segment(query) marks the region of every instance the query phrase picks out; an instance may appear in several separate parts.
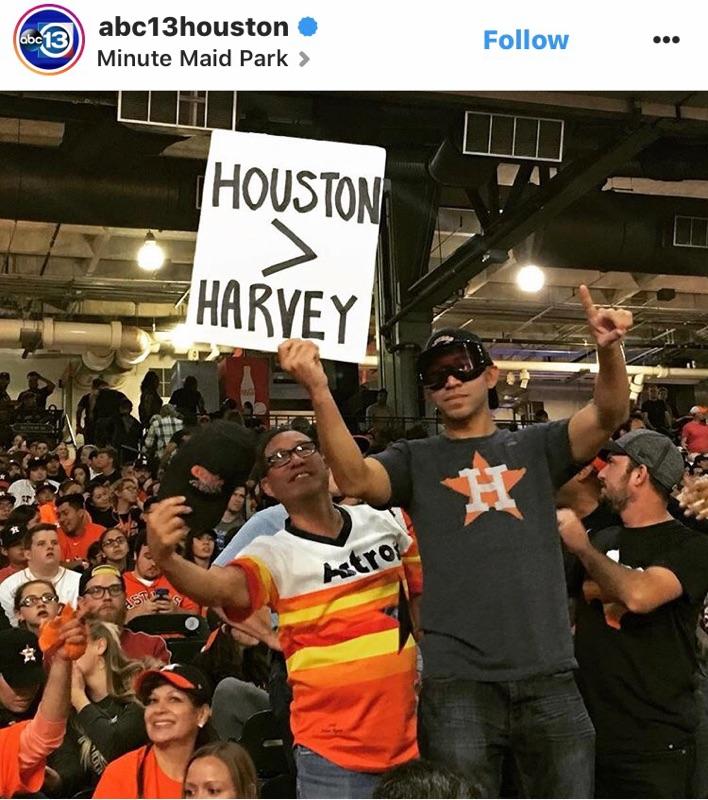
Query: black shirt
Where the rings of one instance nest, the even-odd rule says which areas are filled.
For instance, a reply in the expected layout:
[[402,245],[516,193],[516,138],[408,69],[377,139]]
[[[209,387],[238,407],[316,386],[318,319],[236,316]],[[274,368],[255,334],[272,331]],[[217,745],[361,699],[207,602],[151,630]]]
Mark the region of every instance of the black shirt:
[[666,414],[668,410],[667,403],[663,400],[657,399],[655,400],[645,400],[641,407],[642,412],[646,413],[650,424],[655,429],[659,430],[667,428]]
[[51,394],[54,389],[50,390],[49,387],[45,386],[37,389],[26,389],[19,394],[17,398],[17,404],[22,407],[26,400],[32,397],[35,397],[35,407],[40,410],[45,410],[47,399]]
[[624,566],[643,569],[653,566],[669,568],[680,581],[684,591],[682,596],[646,614],[623,613],[617,627],[607,624],[604,607],[598,599],[587,603],[581,593],[576,606],[576,655],[580,666],[578,682],[596,730],[598,752],[634,752],[662,748],[685,741],[691,737],[698,720],[698,707],[694,695],[694,676],[697,666],[696,627],[699,611],[708,588],[708,537],[688,529],[675,519],[643,528],[616,527],[602,532],[593,541],[594,546]]
[[[599,532],[609,528],[621,526],[621,519],[606,502],[600,502],[596,508],[581,520],[589,536],[590,542],[593,543]],[[572,598],[580,592],[585,574],[582,564],[578,558],[563,547],[563,557],[568,593]]]

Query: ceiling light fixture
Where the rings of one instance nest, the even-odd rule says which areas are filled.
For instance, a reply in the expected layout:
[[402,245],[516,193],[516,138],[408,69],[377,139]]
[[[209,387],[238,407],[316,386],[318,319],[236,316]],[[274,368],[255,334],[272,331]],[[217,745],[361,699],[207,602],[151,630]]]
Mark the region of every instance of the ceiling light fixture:
[[194,346],[194,331],[186,324],[180,322],[171,332],[170,340],[176,352],[187,352]]
[[151,272],[157,271],[163,266],[165,259],[165,254],[164,250],[157,242],[152,232],[148,232],[144,242],[137,254],[137,262],[140,268],[146,271]]
[[545,273],[536,265],[529,264],[522,267],[518,272],[516,276],[516,282],[521,291],[529,293],[536,293],[540,291],[545,284]]

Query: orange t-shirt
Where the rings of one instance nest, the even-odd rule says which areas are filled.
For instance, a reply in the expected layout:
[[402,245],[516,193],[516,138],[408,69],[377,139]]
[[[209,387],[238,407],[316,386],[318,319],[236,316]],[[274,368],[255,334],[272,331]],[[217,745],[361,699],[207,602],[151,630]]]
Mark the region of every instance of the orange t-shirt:
[[71,537],[66,534],[60,529],[58,532],[58,536],[61,553],[61,560],[66,562],[79,559],[86,560],[88,553],[88,549],[94,542],[98,540],[105,529],[105,527],[93,522],[87,522],[81,535],[77,537]]
[[56,508],[54,502],[48,502],[39,506],[40,521],[43,523],[57,525],[58,527],[58,520]]
[[0,797],[11,797],[16,793],[38,793],[44,781],[46,762],[42,761],[28,772],[22,773],[20,765],[20,738],[23,730],[29,725],[30,721],[19,722],[0,730]]
[[[182,797],[182,781],[173,780],[159,768],[153,746],[143,746],[116,759],[108,764],[93,794],[94,798],[143,798],[169,799]],[[138,775],[141,763],[143,778],[142,793],[138,791]]]
[[126,606],[129,611],[152,598],[156,589],[163,588],[168,590],[170,600],[174,603],[174,607],[199,614],[201,609],[192,599],[182,594],[171,584],[167,578],[163,575],[147,585],[138,578],[133,571],[123,573],[126,595]]

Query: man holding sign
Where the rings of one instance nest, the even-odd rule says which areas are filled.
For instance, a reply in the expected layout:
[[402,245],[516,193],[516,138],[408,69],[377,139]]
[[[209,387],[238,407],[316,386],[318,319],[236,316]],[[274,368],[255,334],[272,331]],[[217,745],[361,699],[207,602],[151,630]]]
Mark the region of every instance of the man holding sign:
[[357,362],[365,356],[383,190],[385,151],[381,148],[251,134],[214,131],[212,137],[204,187],[187,322],[196,340],[274,352],[283,338],[298,337],[319,341],[322,357]]
[[599,370],[592,402],[568,420],[530,426],[516,433],[497,429],[490,412],[498,371],[479,338],[465,330],[437,331],[419,357],[420,380],[445,421],[445,434],[422,440],[396,442],[380,455],[364,459],[344,424],[330,392],[315,343],[289,340],[279,347],[281,365],[309,391],[316,417],[321,447],[341,491],[378,506],[401,505],[410,515],[419,539],[425,582],[422,612],[424,675],[419,714],[421,754],[464,772],[485,798],[499,796],[503,757],[511,752],[518,767],[522,797],[592,797],[595,734],[573,678],[574,659],[553,496],[573,465],[588,462],[628,414],[628,385],[621,342],[633,319],[628,311],[596,308],[586,287],[580,286],[580,298],[598,351]]

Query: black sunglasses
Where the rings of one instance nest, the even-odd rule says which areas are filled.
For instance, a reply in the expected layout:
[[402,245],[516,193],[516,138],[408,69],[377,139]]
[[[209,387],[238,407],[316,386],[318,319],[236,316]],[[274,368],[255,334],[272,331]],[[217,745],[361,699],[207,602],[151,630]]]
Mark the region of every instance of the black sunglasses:
[[[474,341],[456,341],[449,344],[434,348],[421,354],[418,359],[418,366],[419,378],[424,387],[432,391],[440,390],[446,385],[447,379],[451,376],[462,382],[467,382],[475,379],[483,373],[487,366],[492,366],[493,362],[482,344]],[[440,364],[440,356],[456,353],[465,357],[467,363],[447,364]]]
[[486,368],[485,366],[475,367],[464,367],[446,366],[430,371],[423,380],[424,387],[432,391],[437,391],[443,388],[446,384],[449,377],[451,376],[463,383],[473,380],[480,376]]

